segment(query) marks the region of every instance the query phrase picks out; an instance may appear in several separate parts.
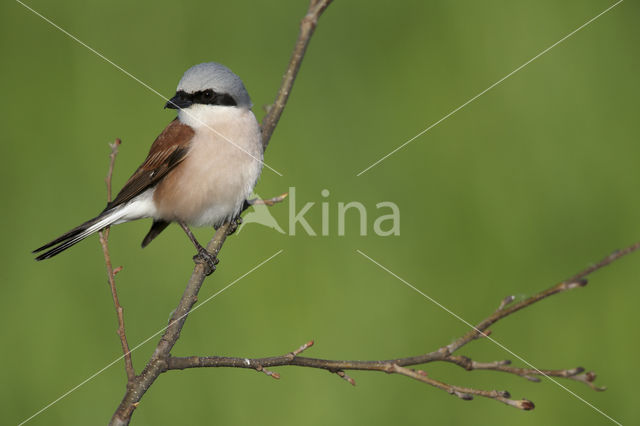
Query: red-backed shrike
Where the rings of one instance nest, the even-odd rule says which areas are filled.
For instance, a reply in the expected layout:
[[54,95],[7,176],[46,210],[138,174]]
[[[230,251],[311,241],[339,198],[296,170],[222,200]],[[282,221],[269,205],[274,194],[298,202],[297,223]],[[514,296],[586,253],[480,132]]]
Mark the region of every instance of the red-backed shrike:
[[35,259],[41,260],[53,257],[92,234],[108,226],[148,217],[153,218],[153,225],[141,244],[143,248],[172,222],[180,224],[198,250],[197,260],[206,261],[213,270],[216,260],[195,239],[188,226],[217,226],[238,216],[255,185],[262,169],[263,150],[259,125],[251,109],[251,100],[240,78],[225,66],[211,62],[193,66],[185,72],[178,85],[176,95],[166,103],[165,108],[178,109],[178,115],[155,140],[144,163],[136,170],[115,198],[100,214],[34,251],[35,253],[47,250]]

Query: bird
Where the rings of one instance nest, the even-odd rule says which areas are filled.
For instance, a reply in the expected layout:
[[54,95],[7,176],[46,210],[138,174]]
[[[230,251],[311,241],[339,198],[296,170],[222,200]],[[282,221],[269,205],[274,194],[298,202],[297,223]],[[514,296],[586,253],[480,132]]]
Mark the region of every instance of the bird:
[[180,225],[197,250],[194,261],[207,264],[209,273],[215,270],[217,259],[200,244],[190,230],[190,226],[219,226],[227,221],[234,221],[247,206],[247,200],[258,180],[263,166],[263,150],[260,127],[253,112],[251,99],[241,79],[227,67],[213,61],[192,66],[184,74],[178,84],[175,95],[163,107],[177,110],[177,117],[171,121],[154,141],[145,160],[131,176],[113,200],[109,202],[101,213],[32,252],[40,254],[35,259],[39,261],[55,256],[91,235],[107,227],[144,218],[152,218],[153,222],[141,245],[145,247],[174,221]]

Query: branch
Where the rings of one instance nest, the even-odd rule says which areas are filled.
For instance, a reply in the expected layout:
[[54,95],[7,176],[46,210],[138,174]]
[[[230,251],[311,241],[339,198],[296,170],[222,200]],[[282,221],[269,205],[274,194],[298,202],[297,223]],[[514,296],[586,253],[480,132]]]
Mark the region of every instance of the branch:
[[279,90],[273,105],[268,108],[267,114],[264,118],[262,124],[262,142],[265,150],[278,123],[286,104],[297,75],[311,37],[315,30],[319,18],[325,10],[332,2],[332,0],[311,0],[307,13],[301,22],[299,35],[295,46],[287,69],[285,73]]
[[[151,358],[140,375],[129,382],[125,395],[111,420],[110,425],[125,425],[129,424],[133,412],[146,392],[160,374],[167,370],[170,352],[177,341],[185,321],[197,299],[198,294],[206,276],[205,264],[196,264],[190,279],[179,303],[172,316],[166,329]],[[299,36],[281,86],[274,103],[265,116],[262,123],[262,142],[265,150],[285,107],[288,98],[310,39],[315,29],[318,19],[332,0],[311,0],[308,11],[301,23]],[[234,230],[230,223],[225,223],[217,229],[212,239],[205,248],[217,257],[228,235]]]
[[110,163],[105,181],[107,188],[107,201],[110,202],[112,201],[112,180],[113,172],[115,164],[115,160],[118,153],[118,148],[121,144],[121,139],[116,138],[114,142],[109,145],[111,149],[110,156]]
[[528,368],[524,368],[510,367],[510,360],[497,361],[489,363],[482,363],[474,361],[466,357],[456,356],[451,356],[446,359],[468,370],[491,370],[504,372],[517,375],[533,382],[541,382],[539,376],[546,376],[564,378],[584,383],[596,391],[604,391],[607,387],[599,387],[593,384],[596,378],[595,372],[585,372],[584,368],[580,367],[562,370],[539,370]]
[[489,327],[501,319],[550,296],[587,285],[586,277],[596,271],[606,266],[628,254],[640,249],[640,241],[628,247],[614,252],[597,263],[588,267],[566,280],[559,283],[554,286],[524,300],[516,304],[510,305],[514,299],[512,295],[504,299],[496,312],[481,322],[474,328],[466,334],[451,344],[447,346],[447,350],[452,353],[476,338],[486,336],[486,332]]
[[[513,400],[507,391],[481,390],[451,385],[429,377],[424,371],[410,369],[405,367],[436,362],[445,362],[452,363],[468,370],[492,370],[517,375],[535,382],[540,382],[539,376],[559,377],[584,383],[595,390],[601,391],[606,389],[594,385],[595,373],[586,371],[581,367],[562,370],[539,370],[531,368],[510,367],[511,362],[507,360],[484,363],[475,361],[464,356],[452,354],[466,344],[480,337],[489,335],[487,328],[499,320],[548,297],[571,289],[584,287],[588,275],[633,252],[640,249],[640,241],[622,250],[615,252],[598,263],[589,267],[565,281],[555,285],[514,305],[510,306],[514,298],[510,296],[504,299],[497,310],[469,332],[451,344],[434,351],[416,356],[386,360],[361,361],[353,360],[334,360],[299,357],[299,353],[311,346],[313,342],[302,345],[303,349],[280,356],[253,359],[249,358],[212,356],[170,357],[167,363],[167,370],[180,370],[189,368],[224,367],[242,368],[263,371],[268,367],[293,366],[323,369],[346,379],[355,386],[355,381],[345,374],[344,370],[356,370],[375,371],[403,375],[438,388],[465,400],[470,400],[475,395],[493,399],[522,410],[530,410],[534,408],[533,402],[525,399]],[[279,374],[270,372],[270,376],[280,378]]]
[[525,410],[531,410],[535,407],[533,402],[525,399],[519,400],[510,399],[510,393],[507,391],[501,391],[491,390],[493,391],[480,390],[452,385],[433,379],[429,378],[427,374],[423,371],[410,369],[393,364],[393,373],[400,374],[431,385],[447,392],[464,400],[472,400],[474,395],[481,396],[499,401],[513,407]]
[[[640,242],[622,251],[617,252],[570,278],[546,290],[515,304],[513,296],[503,300],[496,311],[467,333],[452,343],[435,351],[415,356],[388,360],[366,361],[348,361],[306,358],[298,355],[314,344],[309,342],[294,351],[275,357],[253,359],[237,357],[173,357],[170,353],[178,339],[187,317],[196,303],[198,294],[206,276],[204,263],[196,265],[178,306],[173,313],[168,325],[151,358],[141,373],[129,381],[125,395],[110,422],[115,425],[126,425],[148,389],[161,374],[170,370],[207,367],[228,367],[252,369],[277,379],[281,376],[267,368],[287,365],[323,369],[355,385],[355,381],[344,372],[350,370],[369,370],[402,375],[438,388],[466,400],[471,399],[476,395],[496,400],[519,409],[529,410],[534,408],[533,402],[523,399],[514,401],[506,391],[472,389],[450,384],[431,378],[423,370],[415,370],[407,367],[432,362],[446,362],[455,364],[467,370],[492,370],[516,375],[535,381],[539,375],[555,376],[583,382],[595,389],[599,389],[592,384],[596,375],[581,368],[566,370],[540,370],[511,367],[508,360],[489,363],[482,363],[454,353],[470,342],[490,334],[489,327],[501,319],[553,295],[586,285],[586,276],[622,257],[640,248]],[[284,109],[310,39],[315,29],[318,19],[332,0],[311,0],[307,13],[301,22],[298,40],[274,103],[269,109],[262,123],[262,147],[266,148]],[[207,250],[217,257],[227,237],[233,230],[232,224],[226,223],[217,229],[213,238],[207,246]]]
[[[135,379],[135,371],[132,362],[131,352],[127,341],[124,322],[124,316],[123,309],[120,305],[115,282],[115,276],[123,267],[119,267],[114,270],[112,266],[108,247],[109,227],[99,232],[99,240],[102,248],[106,266],[108,279],[117,316],[119,326],[117,331],[120,338],[125,362],[125,368],[129,384]],[[112,177],[119,145],[122,143],[118,137],[113,143],[109,144],[111,149],[110,156],[110,162],[107,175],[105,179],[107,190],[107,201],[110,202],[112,198]]]
[[258,199],[258,198],[247,200],[247,204],[250,206],[257,205],[261,205],[272,206],[283,201],[288,195],[288,193],[284,193],[280,195],[269,199]]

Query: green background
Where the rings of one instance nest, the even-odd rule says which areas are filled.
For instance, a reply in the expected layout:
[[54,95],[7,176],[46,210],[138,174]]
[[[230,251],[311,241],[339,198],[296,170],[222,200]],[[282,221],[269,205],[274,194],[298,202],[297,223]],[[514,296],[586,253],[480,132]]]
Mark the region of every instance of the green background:
[[[337,0],[321,19],[287,107],[266,154],[266,162],[285,176],[265,170],[255,190],[265,198],[296,187],[296,203],[316,202],[306,218],[319,233],[322,201],[329,202],[331,236],[285,235],[252,223],[225,244],[218,271],[204,283],[201,302],[282,248],[283,253],[193,313],[172,354],[263,356],[287,353],[311,338],[317,343],[306,355],[343,359],[380,359],[424,353],[448,343],[466,331],[466,326],[357,253],[358,248],[465,319],[475,323],[493,311],[504,296],[514,294],[521,298],[543,289],[639,238],[640,124],[638,119],[640,7],[632,1],[624,2],[362,176],[355,174],[613,4],[609,1],[438,1],[371,2]],[[175,114],[162,108],[164,101],[20,5],[9,0],[1,5],[2,59],[2,218],[0,411],[8,425],[22,421],[121,355],[114,313],[97,236],[52,260],[36,264],[29,251],[99,212],[104,207],[108,143],[116,137],[124,139],[113,182],[117,190],[146,155],[150,143]],[[610,424],[608,420],[547,379],[537,384],[514,376],[433,364],[424,367],[431,376],[455,384],[508,391],[534,401],[537,409],[526,413],[480,397],[468,403],[410,379],[371,372],[352,372],[356,388],[324,371],[284,367],[279,382],[250,370],[212,369],[165,373],[153,386],[134,415],[134,424],[316,425],[339,424],[474,424],[479,425]],[[193,64],[213,60],[226,64],[241,76],[252,96],[258,119],[275,95],[308,4],[303,0],[270,2],[160,1],[151,2],[31,0],[28,4],[166,96],[171,96],[182,73]],[[598,394],[580,383],[560,382],[617,420],[628,425],[640,420],[634,400],[638,381],[638,310],[640,259],[635,254],[594,275],[588,287],[549,299],[494,326],[493,337],[539,368],[585,367],[596,371],[608,391]],[[144,251],[138,246],[150,224],[147,220],[115,227],[110,242],[114,264],[125,266],[117,279],[132,347],[165,325],[191,272],[193,247],[174,225]],[[34,425],[106,424],[124,393],[125,374],[120,361],[29,422]],[[401,209],[401,236],[375,237],[372,227],[380,201],[394,201]],[[337,202],[359,201],[367,207],[369,236],[359,236],[356,215],[348,216],[346,237],[337,236]],[[512,357],[489,341],[476,341],[460,352],[484,362]],[[139,371],[156,344],[157,337],[132,354]],[[283,228],[287,229],[288,203],[270,210]],[[201,228],[196,234],[205,242],[213,231]]]

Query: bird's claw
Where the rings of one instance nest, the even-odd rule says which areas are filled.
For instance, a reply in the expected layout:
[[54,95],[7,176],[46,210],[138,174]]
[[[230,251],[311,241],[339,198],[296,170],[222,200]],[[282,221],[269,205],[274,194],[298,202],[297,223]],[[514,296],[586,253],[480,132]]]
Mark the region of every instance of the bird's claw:
[[213,254],[207,251],[206,249],[202,248],[194,257],[193,255],[193,259],[196,264],[204,264],[206,268],[205,272],[207,276],[211,274],[216,270],[216,266],[219,262],[219,259]]
[[238,216],[238,217],[230,221],[230,225],[227,231],[227,236],[232,235],[238,228],[242,223],[242,218]]

